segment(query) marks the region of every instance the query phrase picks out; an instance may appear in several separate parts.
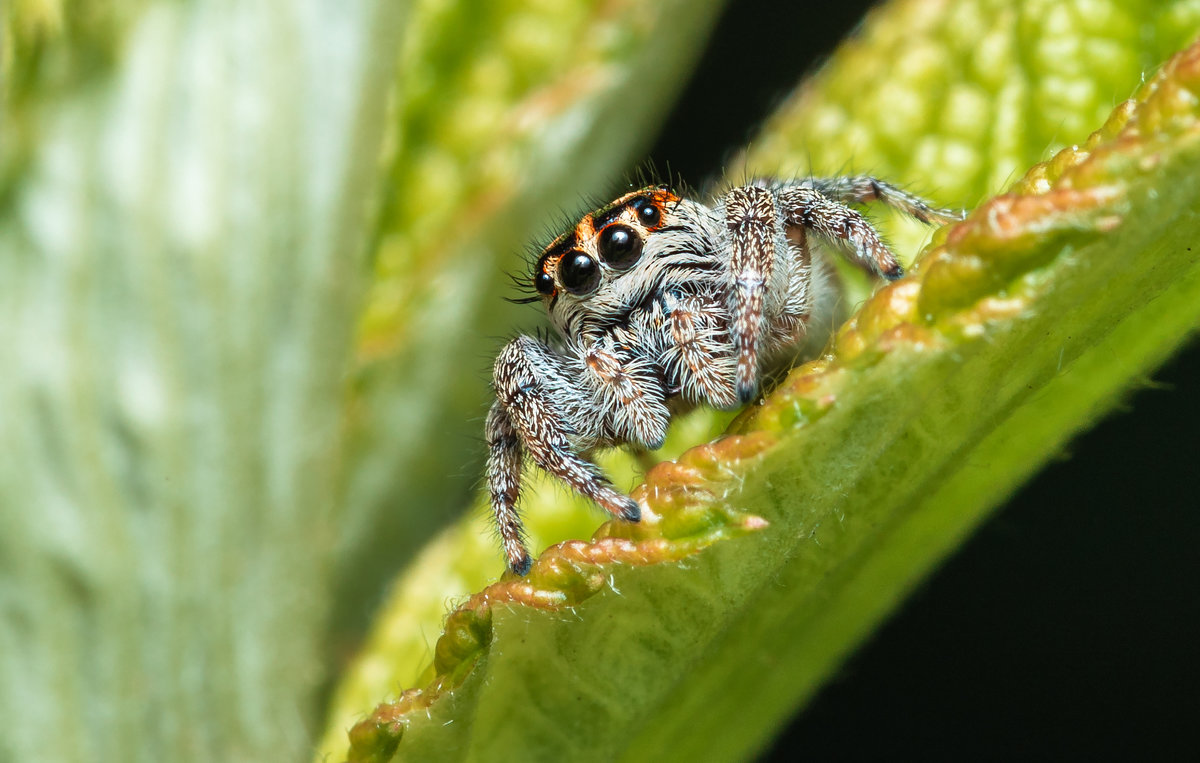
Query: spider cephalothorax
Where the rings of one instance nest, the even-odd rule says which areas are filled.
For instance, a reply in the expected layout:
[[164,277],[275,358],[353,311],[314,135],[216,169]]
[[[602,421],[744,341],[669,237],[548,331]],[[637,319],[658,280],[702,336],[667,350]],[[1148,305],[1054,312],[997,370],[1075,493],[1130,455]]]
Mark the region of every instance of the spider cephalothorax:
[[887,280],[902,276],[901,266],[871,225],[847,204],[879,201],[926,223],[961,219],[961,213],[943,210],[872,177],[759,181],[729,191],[709,206],[677,196],[662,185],[637,190],[586,216],[542,252],[531,279],[559,336],[554,345],[523,335],[506,344],[494,364],[495,401],[486,423],[489,457],[487,475],[491,503],[510,570],[524,575],[531,563],[516,508],[524,456],[615,515],[630,522],[640,519],[639,504],[613,487],[585,455],[593,449],[622,444],[658,449],[673,414],[701,403],[727,408],[754,398],[763,369],[778,355],[797,345],[812,325],[824,325],[837,296],[826,259],[812,256],[809,237],[843,250],[853,262]]

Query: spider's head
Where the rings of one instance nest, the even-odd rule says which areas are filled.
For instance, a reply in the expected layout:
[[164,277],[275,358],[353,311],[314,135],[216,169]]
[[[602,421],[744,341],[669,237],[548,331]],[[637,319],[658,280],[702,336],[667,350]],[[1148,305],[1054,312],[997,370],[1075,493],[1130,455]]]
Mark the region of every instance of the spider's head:
[[546,306],[551,319],[560,330],[568,334],[584,319],[592,318],[602,321],[619,313],[628,300],[627,293],[635,291],[641,277],[647,273],[647,263],[654,258],[654,234],[665,229],[681,200],[664,186],[651,186],[625,195],[606,206],[586,215],[569,231],[556,239],[542,252],[533,270],[532,285]]

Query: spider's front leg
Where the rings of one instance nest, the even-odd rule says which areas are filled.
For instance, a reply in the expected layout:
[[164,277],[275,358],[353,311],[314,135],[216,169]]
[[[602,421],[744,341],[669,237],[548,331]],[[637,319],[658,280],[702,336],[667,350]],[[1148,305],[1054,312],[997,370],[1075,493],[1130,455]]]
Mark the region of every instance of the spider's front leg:
[[774,195],[770,190],[755,186],[734,188],[724,197],[723,205],[730,246],[730,272],[732,277],[730,334],[737,352],[736,385],[737,396],[743,403],[751,400],[756,392],[760,343],[763,335],[765,300],[774,270],[777,252],[781,247],[786,251],[786,241],[776,241],[783,232],[778,220]]
[[660,371],[651,360],[628,349],[638,344],[638,338],[625,330],[618,335],[605,334],[578,351],[583,361],[583,380],[592,391],[593,410],[605,418],[614,440],[634,444],[653,451],[663,446],[671,415],[666,404],[666,391],[660,378]]
[[595,465],[578,454],[600,443],[603,422],[593,411],[593,395],[583,373],[566,357],[533,338],[522,336],[511,341],[500,353],[495,363],[493,383],[497,399],[489,414],[486,429],[489,452],[487,478],[491,503],[509,569],[523,576],[532,564],[516,504],[519,495],[522,454],[527,453],[536,464],[617,517],[634,523],[641,518],[640,506],[612,486]]

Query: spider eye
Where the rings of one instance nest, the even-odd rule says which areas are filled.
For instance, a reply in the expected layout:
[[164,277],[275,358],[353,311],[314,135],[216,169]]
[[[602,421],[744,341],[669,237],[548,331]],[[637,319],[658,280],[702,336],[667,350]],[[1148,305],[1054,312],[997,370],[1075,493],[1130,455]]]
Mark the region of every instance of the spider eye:
[[599,284],[600,278],[599,266],[595,259],[581,252],[575,252],[564,257],[560,263],[558,274],[563,286],[568,292],[577,296],[581,296],[594,291]]
[[661,221],[661,211],[650,199],[643,199],[638,202],[637,211],[638,217],[640,222],[647,227],[652,228],[657,226]]
[[625,270],[633,266],[640,257],[642,250],[642,241],[635,231],[625,225],[613,224],[603,229],[600,234],[597,245],[601,257],[605,263],[617,270]]
[[545,296],[549,296],[554,292],[555,286],[553,278],[549,274],[544,271],[540,271],[534,278],[534,287],[537,292]]

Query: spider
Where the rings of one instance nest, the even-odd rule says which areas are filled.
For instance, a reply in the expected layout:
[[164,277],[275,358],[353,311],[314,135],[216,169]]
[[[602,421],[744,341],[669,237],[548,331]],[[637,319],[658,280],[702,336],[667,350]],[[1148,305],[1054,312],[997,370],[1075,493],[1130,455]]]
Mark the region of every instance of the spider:
[[902,276],[902,267],[869,222],[849,205],[877,201],[927,224],[961,220],[963,213],[932,207],[928,202],[871,176],[760,181],[731,189],[708,205],[680,197],[663,184],[634,191],[587,215],[542,251],[529,282],[546,308],[558,338],[550,343],[523,334],[510,341],[495,358],[493,383],[496,399],[486,419],[487,479],[491,504],[508,568],[518,575],[527,574],[532,564],[517,507],[524,456],[616,517],[634,523],[642,516],[638,503],[612,486],[587,455],[595,449],[625,444],[652,450],[662,446],[672,416],[704,403],[726,410],[754,399],[764,370],[804,339],[810,327],[829,322],[838,293],[828,260],[812,256],[809,238],[834,245],[859,267],[891,281]]

